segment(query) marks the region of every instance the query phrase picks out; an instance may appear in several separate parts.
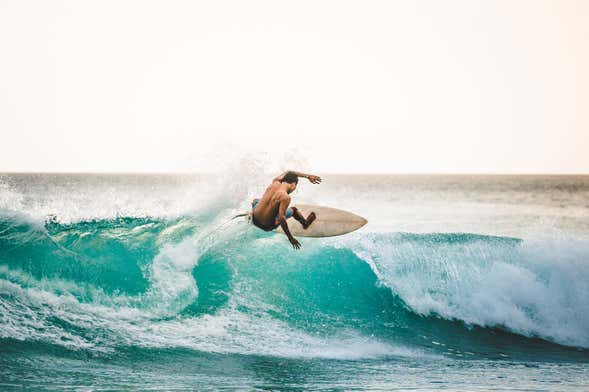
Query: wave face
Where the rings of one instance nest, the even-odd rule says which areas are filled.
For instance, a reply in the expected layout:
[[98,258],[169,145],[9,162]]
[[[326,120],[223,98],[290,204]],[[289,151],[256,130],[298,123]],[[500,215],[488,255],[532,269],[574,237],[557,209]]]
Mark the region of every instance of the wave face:
[[239,220],[219,226],[226,218],[205,213],[167,217],[122,217],[64,222],[55,219],[40,223],[23,214],[5,209],[0,215],[0,337],[5,341],[47,345],[77,352],[81,350],[100,355],[128,349],[189,349],[209,353],[251,354],[284,357],[353,359],[395,356],[423,357],[440,355],[480,358],[494,358],[526,356],[586,355],[589,344],[589,246],[570,239],[558,242],[526,241],[517,238],[458,233],[430,233],[360,232],[340,238],[304,241],[302,251],[292,252],[283,236],[261,232]]
[[589,350],[589,208],[589,178],[559,178],[369,177],[338,177],[317,187],[301,186],[296,195],[297,200],[351,210],[368,218],[369,224],[357,232],[329,239],[302,239],[303,249],[294,252],[283,235],[261,232],[244,221],[227,219],[245,209],[267,177],[254,170],[249,174],[234,170],[230,182],[222,178],[194,179],[170,176],[0,175],[0,350],[7,359],[4,366],[17,369],[25,352],[33,352],[35,358],[100,358],[131,358],[130,363],[171,354],[170,363],[188,363],[186,357],[247,358],[275,358],[303,363],[313,359],[360,360],[367,364],[374,359],[393,363],[390,358],[432,363],[473,359],[587,362]]

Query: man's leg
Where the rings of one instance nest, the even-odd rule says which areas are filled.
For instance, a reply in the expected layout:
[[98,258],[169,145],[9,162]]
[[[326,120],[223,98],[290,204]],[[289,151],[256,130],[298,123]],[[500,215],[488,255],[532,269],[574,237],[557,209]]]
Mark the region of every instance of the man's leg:
[[304,229],[307,229],[312,223],[316,218],[316,216],[314,212],[312,212],[308,215],[306,219],[303,216],[300,212],[296,207],[290,207],[290,209],[292,209],[293,214],[292,216],[299,222],[300,222]]

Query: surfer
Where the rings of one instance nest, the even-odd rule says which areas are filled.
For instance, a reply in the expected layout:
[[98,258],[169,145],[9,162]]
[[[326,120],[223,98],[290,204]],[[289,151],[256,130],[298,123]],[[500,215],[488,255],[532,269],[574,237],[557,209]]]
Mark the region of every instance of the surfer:
[[319,184],[321,180],[320,176],[306,174],[293,171],[288,171],[274,178],[271,184],[266,190],[261,199],[254,199],[252,203],[252,223],[266,231],[270,231],[280,226],[295,249],[300,249],[300,244],[291,234],[287,224],[287,219],[293,217],[302,225],[304,229],[308,228],[316,218],[315,212],[311,212],[306,219],[295,206],[289,207],[291,199],[289,195],[296,189],[299,177],[307,178],[312,184]]

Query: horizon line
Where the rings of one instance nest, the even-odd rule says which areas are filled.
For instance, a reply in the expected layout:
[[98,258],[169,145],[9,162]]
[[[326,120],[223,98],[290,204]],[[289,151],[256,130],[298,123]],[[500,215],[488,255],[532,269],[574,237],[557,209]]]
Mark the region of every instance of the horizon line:
[[[373,176],[436,176],[589,176],[589,172],[585,173],[561,172],[519,172],[515,173],[503,172],[324,172],[318,171],[317,173],[324,175]],[[0,175],[24,175],[28,174],[33,175],[214,175],[220,172],[206,171],[201,172],[191,171],[154,171],[152,172],[146,171],[53,171],[0,171]]]

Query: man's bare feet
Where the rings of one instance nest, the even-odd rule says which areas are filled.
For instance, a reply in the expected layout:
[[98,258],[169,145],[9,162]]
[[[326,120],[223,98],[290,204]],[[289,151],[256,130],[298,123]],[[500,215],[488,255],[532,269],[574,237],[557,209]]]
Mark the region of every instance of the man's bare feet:
[[313,222],[316,218],[316,214],[313,212],[311,212],[306,219],[306,224],[303,225],[303,229],[307,229]]

